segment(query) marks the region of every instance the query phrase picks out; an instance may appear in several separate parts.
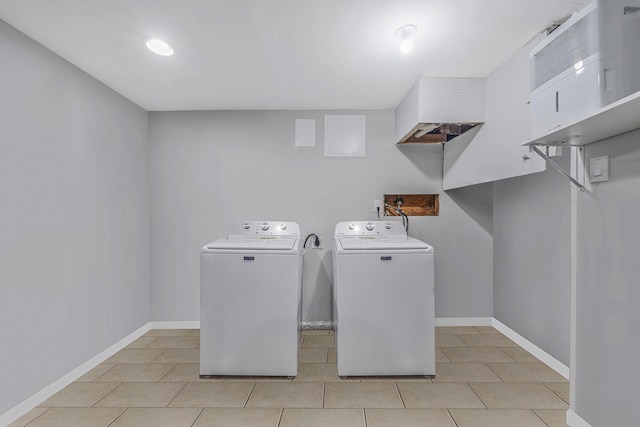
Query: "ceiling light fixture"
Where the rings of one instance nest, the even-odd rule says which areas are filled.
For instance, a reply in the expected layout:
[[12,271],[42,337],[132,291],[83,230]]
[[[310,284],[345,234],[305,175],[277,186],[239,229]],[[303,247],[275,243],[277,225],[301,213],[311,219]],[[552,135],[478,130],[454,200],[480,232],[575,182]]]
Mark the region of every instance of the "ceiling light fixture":
[[396,31],[396,36],[400,41],[400,45],[399,47],[402,54],[408,54],[413,48],[413,43],[412,39],[417,31],[417,27],[413,25],[409,24],[401,27]]
[[170,56],[174,54],[173,48],[167,43],[159,39],[147,39],[145,43],[147,48],[153,52],[159,55],[164,56]]

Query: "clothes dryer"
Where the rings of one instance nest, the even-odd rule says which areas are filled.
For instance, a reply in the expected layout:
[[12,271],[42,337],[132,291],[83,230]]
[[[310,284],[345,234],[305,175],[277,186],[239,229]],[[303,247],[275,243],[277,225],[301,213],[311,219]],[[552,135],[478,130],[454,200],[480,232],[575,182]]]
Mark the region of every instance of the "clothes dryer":
[[302,252],[300,248],[300,233],[298,224],[293,222],[267,221],[245,221],[234,224],[229,236],[209,243],[202,248],[201,255],[200,376],[283,376],[294,377],[297,373],[297,360],[299,344],[299,325],[301,310],[301,286]]
[[435,376],[434,261],[434,249],[429,245],[407,235],[401,223],[396,221],[379,221],[373,222],[354,221],[338,223],[335,228],[333,247],[333,296],[338,376],[385,376],[412,375]]

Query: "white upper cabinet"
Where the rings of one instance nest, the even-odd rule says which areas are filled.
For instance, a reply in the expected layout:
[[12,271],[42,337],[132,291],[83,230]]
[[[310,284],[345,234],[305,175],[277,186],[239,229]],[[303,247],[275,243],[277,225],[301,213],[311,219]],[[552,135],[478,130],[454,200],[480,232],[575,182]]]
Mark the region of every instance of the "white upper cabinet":
[[506,63],[491,74],[485,79],[486,97],[486,121],[473,135],[460,137],[444,144],[443,186],[445,190],[456,188],[539,172],[545,170],[545,162],[538,155],[526,161],[522,155],[528,155],[529,149],[520,144],[530,138],[531,125],[529,100],[530,96],[529,73],[529,51],[541,40],[540,36],[521,49]]

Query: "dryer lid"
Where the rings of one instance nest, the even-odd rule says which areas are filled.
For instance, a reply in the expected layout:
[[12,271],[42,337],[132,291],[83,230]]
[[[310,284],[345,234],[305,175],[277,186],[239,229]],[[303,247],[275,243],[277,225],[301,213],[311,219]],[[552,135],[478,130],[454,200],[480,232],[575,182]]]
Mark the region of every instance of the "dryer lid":
[[401,249],[431,249],[431,246],[426,243],[411,237],[401,236],[380,237],[364,236],[337,237],[343,250],[387,250],[392,249],[396,250]]
[[293,250],[298,241],[298,237],[293,238],[277,236],[257,236],[255,237],[230,237],[219,239],[206,245],[206,249],[246,250]]

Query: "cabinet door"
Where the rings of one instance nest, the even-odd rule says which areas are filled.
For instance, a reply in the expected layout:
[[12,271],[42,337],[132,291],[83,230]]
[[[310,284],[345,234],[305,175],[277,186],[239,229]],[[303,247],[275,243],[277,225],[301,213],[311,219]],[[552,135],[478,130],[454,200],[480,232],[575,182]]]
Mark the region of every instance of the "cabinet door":
[[529,52],[541,39],[536,39],[524,47],[510,60],[486,78],[486,121],[477,131],[473,129],[451,141],[444,144],[443,187],[447,190],[538,172],[545,170],[545,161],[537,156],[529,160],[524,160],[522,156],[530,153],[528,148],[521,145],[531,138],[529,63]]

